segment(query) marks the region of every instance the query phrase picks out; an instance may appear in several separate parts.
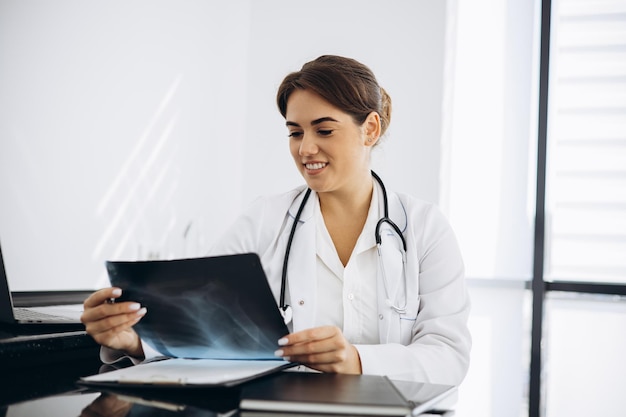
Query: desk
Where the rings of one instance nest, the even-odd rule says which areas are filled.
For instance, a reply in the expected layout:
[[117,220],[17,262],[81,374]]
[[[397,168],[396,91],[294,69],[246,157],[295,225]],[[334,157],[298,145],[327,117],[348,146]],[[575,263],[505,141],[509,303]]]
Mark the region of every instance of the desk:
[[[237,410],[241,388],[195,388],[191,389],[141,388],[108,391],[95,391],[78,386],[75,382],[81,377],[106,371],[109,366],[101,363],[98,356],[98,347],[82,332],[47,335],[10,335],[0,332],[4,339],[0,338],[0,358],[4,357],[0,371],[0,417],[35,415],[50,417],[65,417],[72,416],[91,417],[95,415],[105,417],[212,417],[216,416],[233,417],[244,417]],[[49,361],[45,360],[45,347],[38,359],[34,354],[33,346],[67,346]],[[8,355],[13,355],[18,361],[7,361]],[[20,353],[19,345],[25,346],[26,350]],[[275,416],[279,414],[267,413],[262,416]],[[27,357],[32,360],[27,364],[23,361]],[[262,414],[249,414],[258,416]]]
[[76,332],[45,334],[21,334],[15,330],[3,328],[0,331],[0,391],[0,407],[11,403],[67,391],[75,388],[74,383],[76,375],[97,373],[101,365],[98,354],[99,346],[84,332]]

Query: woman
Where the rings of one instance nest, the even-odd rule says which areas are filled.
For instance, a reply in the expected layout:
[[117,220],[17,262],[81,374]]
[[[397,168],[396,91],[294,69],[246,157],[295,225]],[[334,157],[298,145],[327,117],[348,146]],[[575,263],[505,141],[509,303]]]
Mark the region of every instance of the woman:
[[[382,374],[397,379],[459,385],[467,372],[471,340],[467,326],[470,305],[465,285],[463,263],[455,237],[447,221],[435,206],[405,195],[385,192],[383,183],[375,178],[370,170],[371,152],[388,128],[391,112],[391,100],[368,68],[355,60],[337,56],[321,56],[285,78],[277,91],[278,108],[286,121],[292,158],[308,186],[256,200],[211,251],[211,255],[250,252],[259,254],[274,295],[291,306],[293,317],[289,334],[277,341],[277,355],[323,372],[362,374]],[[82,319],[89,334],[104,347],[105,356],[117,350],[136,358],[144,358],[145,349],[132,327],[147,312],[136,303],[106,303],[107,299],[120,297],[120,289],[108,288],[96,292],[87,299]],[[381,237],[380,255],[375,236],[378,220],[385,217],[389,217],[378,226]],[[281,278],[286,251],[290,254],[287,262],[285,284]]]

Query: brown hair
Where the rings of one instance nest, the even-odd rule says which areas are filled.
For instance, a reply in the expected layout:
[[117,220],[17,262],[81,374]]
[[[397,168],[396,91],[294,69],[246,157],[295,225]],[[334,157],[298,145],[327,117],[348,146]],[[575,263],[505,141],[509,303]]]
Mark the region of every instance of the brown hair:
[[323,55],[312,61],[305,63],[300,71],[291,73],[286,76],[278,89],[277,98],[278,107],[282,116],[286,118],[287,102],[291,94],[297,89],[309,89],[316,93],[333,105],[351,116],[358,125],[362,124],[370,113],[374,111],[380,115],[381,123],[381,137],[385,132],[390,122],[391,114],[391,99],[384,89],[380,87],[373,73],[368,67],[353,59],[331,55]]

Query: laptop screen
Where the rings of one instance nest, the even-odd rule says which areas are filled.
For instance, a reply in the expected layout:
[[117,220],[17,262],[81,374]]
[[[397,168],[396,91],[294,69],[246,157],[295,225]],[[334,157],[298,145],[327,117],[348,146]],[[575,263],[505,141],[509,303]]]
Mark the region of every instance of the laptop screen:
[[13,305],[9,287],[8,286],[8,281],[6,275],[2,253],[2,249],[0,247],[0,323],[14,323]]

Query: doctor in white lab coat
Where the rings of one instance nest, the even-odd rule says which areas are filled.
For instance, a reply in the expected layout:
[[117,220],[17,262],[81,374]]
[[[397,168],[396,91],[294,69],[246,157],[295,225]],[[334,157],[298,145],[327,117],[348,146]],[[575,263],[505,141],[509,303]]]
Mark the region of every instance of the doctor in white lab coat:
[[[464,282],[464,269],[456,239],[447,221],[435,206],[409,196],[389,192],[389,216],[402,231],[407,243],[406,278],[402,270],[402,261],[397,256],[401,244],[387,225],[383,231],[383,251],[391,247],[391,252],[383,252],[386,277],[382,276],[373,229],[383,212],[383,197],[380,185],[372,179],[375,190],[365,227],[348,266],[343,269],[344,284],[334,293],[324,289],[317,270],[325,268],[318,230],[319,206],[316,194],[312,194],[304,208],[294,238],[288,264],[287,303],[293,307],[293,319],[289,329],[296,332],[324,325],[329,316],[323,310],[337,310],[339,319],[333,323],[343,328],[343,333],[356,346],[364,374],[386,375],[393,379],[440,383],[458,385],[467,371],[471,341],[466,324],[470,306]],[[284,194],[256,199],[212,250],[213,254],[254,252],[259,254],[277,303],[279,299],[283,261],[292,222],[304,196],[304,188],[300,187]],[[368,314],[361,313],[364,323],[350,317],[359,314],[351,304],[373,293],[374,304]],[[370,281],[345,285],[351,273],[357,281],[370,274]],[[388,304],[406,308],[400,314]],[[361,325],[373,330],[363,336]],[[371,285],[370,292],[361,287]]]
[[[259,255],[277,303],[281,304],[282,271],[290,234],[297,212],[302,208],[289,251],[284,303],[291,306],[290,333],[277,341],[276,355],[323,372],[386,375],[394,379],[459,385],[468,370],[471,340],[467,325],[470,304],[465,284],[463,262],[454,234],[445,218],[435,206],[409,196],[385,191],[383,182],[375,179],[370,169],[371,151],[384,134],[390,122],[391,100],[368,67],[352,59],[336,56],[321,56],[284,78],[276,97],[280,112],[285,117],[292,157],[307,185],[283,194],[259,198],[246,210],[210,251],[212,255],[253,252]],[[107,304],[106,300],[119,297],[120,289],[110,288],[97,291],[86,300],[83,318],[88,333],[104,347],[104,359],[118,357],[120,352],[140,359],[149,354],[132,327],[146,312],[134,302]],[[381,244],[376,243],[375,232],[378,221],[386,215],[385,194],[388,201],[388,220],[380,226]],[[302,205],[306,187],[313,191]]]

